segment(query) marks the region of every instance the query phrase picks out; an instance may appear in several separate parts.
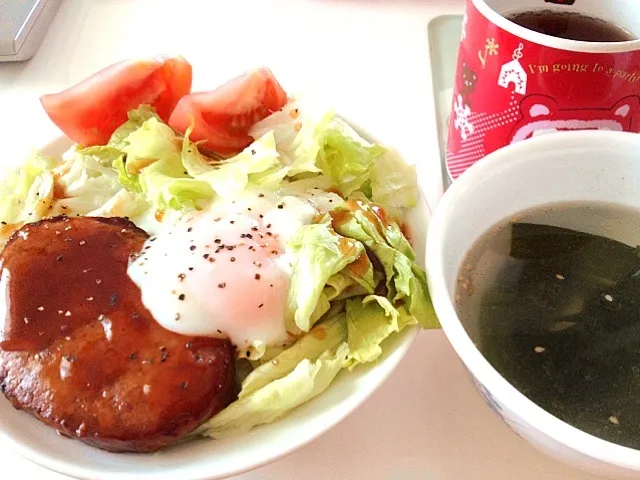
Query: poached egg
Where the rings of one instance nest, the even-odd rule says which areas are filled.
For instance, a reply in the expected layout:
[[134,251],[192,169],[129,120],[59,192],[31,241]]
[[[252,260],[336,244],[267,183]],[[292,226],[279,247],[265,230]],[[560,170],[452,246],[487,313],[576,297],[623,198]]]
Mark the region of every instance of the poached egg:
[[128,267],[128,275],[140,289],[143,303],[153,316],[164,328],[180,334],[215,337],[228,337],[237,348],[238,357],[258,358],[267,346],[281,346],[292,342],[284,323],[287,294],[290,282],[291,264],[285,250],[287,242],[305,225],[312,223],[316,216],[324,213],[342,200],[339,196],[319,190],[322,195],[307,194],[303,196],[282,195],[272,192],[246,191],[232,199],[221,199],[204,211],[193,214],[179,221],[169,228],[148,239],[139,253],[132,257]]

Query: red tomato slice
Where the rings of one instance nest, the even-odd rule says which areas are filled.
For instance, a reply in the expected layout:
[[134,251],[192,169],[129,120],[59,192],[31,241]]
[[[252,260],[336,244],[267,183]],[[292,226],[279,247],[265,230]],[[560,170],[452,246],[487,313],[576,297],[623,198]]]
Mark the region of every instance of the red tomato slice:
[[251,126],[284,106],[287,101],[287,95],[270,70],[264,67],[252,71],[233,79],[212,91],[187,95],[179,101],[170,118],[169,125],[183,134],[193,121],[194,128],[189,138],[194,141],[204,141],[203,148],[225,155],[237,153],[250,144],[254,140],[247,134]]
[[114,130],[127,120],[127,112],[144,104],[153,105],[156,109],[158,114],[164,121],[168,120],[179,99],[190,92],[192,80],[192,66],[181,57],[158,57],[152,59],[123,61],[106,68],[66,90],[56,94],[43,95],[40,100],[45,110],[53,122],[72,140],[87,146],[106,144]]

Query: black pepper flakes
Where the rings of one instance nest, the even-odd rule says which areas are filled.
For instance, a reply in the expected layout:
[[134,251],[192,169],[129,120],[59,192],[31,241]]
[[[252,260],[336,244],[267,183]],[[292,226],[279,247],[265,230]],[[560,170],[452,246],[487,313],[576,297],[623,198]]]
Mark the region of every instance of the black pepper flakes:
[[194,245],[192,245],[189,247],[191,251],[194,251],[196,248],[196,246]]
[[186,297],[185,294],[180,294],[178,297],[178,298],[180,301],[184,301]]
[[189,385],[189,382],[182,382],[181,387],[184,391],[185,390],[188,388]]
[[258,305],[258,308],[262,308],[264,305],[264,303],[262,303]]
[[236,258],[235,257],[231,257],[230,260],[231,262],[235,262],[236,260]]
[[181,282],[186,278],[186,274],[182,273],[180,273],[177,278]]
[[190,271],[193,271],[194,269],[194,267],[188,267],[189,272]]
[[167,349],[166,347],[162,347],[160,348],[161,354],[161,358],[160,362],[163,363],[168,359],[168,354]]
[[226,283],[224,282],[218,284],[218,288],[224,288],[226,287]]
[[221,239],[218,238],[214,240],[214,243],[219,244],[221,243]]
[[187,232],[192,232],[193,228],[192,230],[192,227],[189,227],[187,230]]
[[138,358],[138,354],[137,353],[133,353],[129,355],[129,359],[132,360],[134,360]]
[[176,321],[179,321],[181,317],[180,313],[176,313],[174,317],[175,322]]
[[210,255],[210,254],[207,253],[203,255],[204,260],[205,259],[208,259]]
[[63,256],[62,255],[58,255],[60,256],[57,256],[56,260],[59,262],[63,260]]
[[277,205],[278,210],[279,209],[283,209],[284,208],[284,204],[281,204]]
[[260,280],[261,276],[259,273],[256,273],[254,277],[256,280]]
[[263,192],[262,194],[261,192],[258,196],[259,198],[263,198],[264,196]]
[[113,307],[114,306],[116,305],[118,297],[117,294],[113,293],[115,294],[111,294],[110,299],[109,306]]

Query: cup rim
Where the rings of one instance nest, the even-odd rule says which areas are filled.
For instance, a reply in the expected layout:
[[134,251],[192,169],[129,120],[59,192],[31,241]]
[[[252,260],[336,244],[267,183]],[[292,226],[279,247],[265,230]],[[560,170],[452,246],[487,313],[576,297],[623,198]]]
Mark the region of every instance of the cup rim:
[[569,51],[588,53],[622,53],[640,50],[640,38],[634,40],[619,42],[589,42],[566,39],[536,32],[521,26],[505,18],[488,5],[486,0],[470,0],[475,7],[485,18],[498,27],[520,38],[530,42],[557,49]]
[[519,163],[531,161],[526,153],[537,146],[542,151],[594,148],[623,143],[631,145],[636,149],[640,147],[640,136],[629,132],[605,131],[569,131],[530,139],[496,150],[467,169],[448,189],[438,204],[430,223],[427,235],[425,261],[431,298],[443,330],[454,349],[473,377],[512,412],[529,424],[532,428],[582,454],[609,464],[640,472],[640,451],[604,440],[572,426],[543,409],[510,384],[489,362],[474,344],[459,319],[445,281],[445,267],[448,261],[443,255],[443,248],[446,241],[445,232],[460,199],[465,197],[471,185],[482,181],[485,172],[511,168]]

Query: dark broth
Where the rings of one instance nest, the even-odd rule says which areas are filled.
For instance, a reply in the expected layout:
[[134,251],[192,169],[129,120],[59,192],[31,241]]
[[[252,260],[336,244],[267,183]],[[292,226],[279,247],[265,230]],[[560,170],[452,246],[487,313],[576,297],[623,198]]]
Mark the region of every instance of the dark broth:
[[605,203],[561,203],[526,211],[495,226],[475,243],[465,259],[459,275],[456,299],[458,313],[467,331],[487,360],[517,389],[547,411],[577,428],[612,442],[640,449],[640,254],[636,246],[640,241],[640,211]]
[[596,42],[620,42],[634,40],[636,37],[622,27],[605,20],[584,15],[576,12],[545,10],[526,11],[510,14],[506,18],[511,21],[530,30],[544,34],[577,41]]

